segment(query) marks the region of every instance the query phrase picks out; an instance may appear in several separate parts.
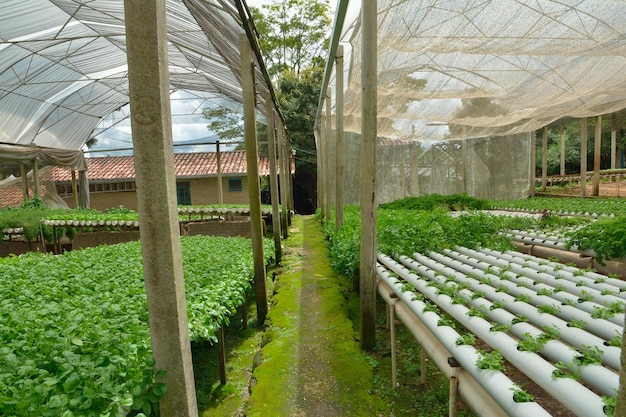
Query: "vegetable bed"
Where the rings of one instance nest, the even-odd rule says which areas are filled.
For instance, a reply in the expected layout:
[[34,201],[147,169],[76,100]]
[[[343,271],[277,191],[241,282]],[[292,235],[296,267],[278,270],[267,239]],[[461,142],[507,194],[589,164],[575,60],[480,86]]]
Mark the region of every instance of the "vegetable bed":
[[[93,416],[152,415],[158,413],[158,400],[167,390],[161,383],[155,383],[148,322],[148,314],[139,241],[69,252],[56,256],[46,256],[38,254],[0,259],[0,411],[0,415],[23,416]],[[249,239],[195,236],[182,238],[182,245],[190,336],[192,340],[216,341],[216,329],[225,324],[243,301],[253,275],[252,247]],[[266,256],[271,253],[271,242],[266,242]]]

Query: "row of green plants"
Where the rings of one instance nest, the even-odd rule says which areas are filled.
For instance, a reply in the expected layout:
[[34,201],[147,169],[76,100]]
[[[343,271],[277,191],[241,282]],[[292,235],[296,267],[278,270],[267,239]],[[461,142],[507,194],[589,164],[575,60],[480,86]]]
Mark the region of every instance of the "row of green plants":
[[[0,415],[15,416],[158,416],[158,400],[168,390],[156,378],[150,343],[147,303],[139,241],[69,252],[58,256],[33,254],[0,258]],[[196,236],[181,238],[190,334],[193,341],[216,341],[216,331],[228,322],[248,292],[253,274],[252,247],[249,239]],[[270,259],[272,241],[266,241],[266,258]]]
[[540,212],[546,210],[556,213],[567,213],[590,214],[622,216],[626,216],[626,199],[614,198],[556,198],[539,197],[517,200],[495,200],[490,202],[492,207],[527,210],[536,211]]
[[[41,235],[45,241],[50,242],[54,241],[53,226],[42,224],[42,220],[83,221],[105,222],[110,221],[138,221],[138,212],[121,206],[103,211],[79,208],[71,210],[55,209],[49,209],[38,196],[25,202],[19,207],[0,210],[0,230],[22,228],[25,241],[36,241]],[[89,227],[82,228],[72,227],[56,227],[57,237],[66,237],[71,240],[78,231],[90,231]],[[179,208],[194,209],[228,209],[249,208],[249,205],[230,204],[226,205],[196,206],[180,206]],[[201,215],[193,215],[182,212],[179,216],[179,221],[186,221],[200,219]],[[262,209],[270,209],[270,206],[263,206]]]
[[[379,208],[377,212],[377,251],[393,255],[409,255],[415,252],[425,253],[431,250],[437,251],[458,246],[472,248],[481,246],[499,250],[510,250],[514,248],[509,239],[498,232],[512,229],[529,230],[550,230],[557,228],[582,224],[585,220],[574,218],[562,218],[555,216],[539,219],[526,217],[494,216],[482,211],[470,210],[451,217],[450,211],[435,205],[433,210],[418,210]],[[331,262],[336,272],[351,276],[356,274],[359,263],[360,229],[360,214],[358,206],[347,206],[344,212],[344,226],[335,234],[334,220],[325,223],[324,229],[331,246]]]

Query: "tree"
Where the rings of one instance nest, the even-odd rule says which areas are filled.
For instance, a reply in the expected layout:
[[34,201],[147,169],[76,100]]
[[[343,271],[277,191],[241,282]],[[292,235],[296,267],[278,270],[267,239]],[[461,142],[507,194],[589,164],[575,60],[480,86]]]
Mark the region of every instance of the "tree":
[[261,50],[271,78],[280,77],[287,69],[298,75],[306,68],[314,66],[323,66],[329,42],[328,36],[331,20],[328,15],[330,8],[327,0],[276,0],[263,6],[264,12],[254,7],[250,8],[258,31],[261,35],[259,41]]
[[315,211],[317,175],[316,153],[314,131],[314,126],[324,69],[325,56],[329,41],[328,37],[331,20],[328,15],[330,9],[327,0],[274,0],[269,4],[263,6],[263,10],[252,8],[252,14],[259,34],[261,51],[270,75],[276,82],[277,94],[292,145],[296,152],[296,175],[294,179],[294,200],[297,211],[307,213]]

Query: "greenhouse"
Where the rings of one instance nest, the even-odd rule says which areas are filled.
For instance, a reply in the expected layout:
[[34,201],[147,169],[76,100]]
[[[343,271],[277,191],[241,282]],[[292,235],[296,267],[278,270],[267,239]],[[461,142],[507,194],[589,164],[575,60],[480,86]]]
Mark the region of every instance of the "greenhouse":
[[[580,197],[597,194],[600,178],[620,181],[626,123],[626,7],[621,1],[464,1],[337,0],[315,120],[318,217],[293,220],[293,185],[277,172],[290,172],[292,151],[286,120],[260,49],[253,13],[244,0],[11,0],[0,7],[0,165],[20,172],[26,198],[31,177],[38,195],[38,169],[52,165],[70,169],[76,202],[84,211],[50,214],[27,225],[2,230],[5,241],[29,233],[28,243],[53,239],[55,254],[0,257],[0,341],[0,414],[65,416],[199,416],[191,344],[217,345],[220,364],[217,399],[204,414],[242,396],[236,415],[400,415],[397,396],[420,397],[436,367],[445,384],[443,403],[449,416],[613,416],[620,390],[620,362],[626,302],[626,251],[621,244],[626,207],[623,199],[528,199],[554,183],[578,181]],[[242,112],[247,168],[248,207],[176,207],[171,100],[183,95]],[[120,123],[119,116],[131,121],[138,209],[96,214],[90,210],[84,151],[97,134]],[[138,234],[140,241],[65,252],[61,248],[62,233],[125,230]],[[251,238],[183,236],[195,223],[217,221],[243,215]],[[244,306],[253,299],[259,334],[224,353],[224,329],[232,322],[248,323]],[[271,207],[261,207],[258,161],[257,118],[267,125]],[[560,175],[548,178],[548,134],[561,138]],[[565,132],[578,137],[580,159],[565,170]],[[225,364],[225,358],[248,344],[256,350],[246,365]],[[334,347],[330,332],[353,361],[334,351],[328,356],[300,356],[303,351]],[[246,375],[245,390],[226,383],[225,370],[240,367]],[[611,136],[609,168],[601,174],[600,150],[603,133]],[[402,351],[413,366],[404,385],[398,357]],[[387,390],[370,385],[382,376],[382,362],[389,363]],[[319,246],[324,245],[323,262],[301,265]],[[352,285],[338,289],[326,280],[336,274]],[[401,331],[420,349],[407,348]],[[313,318],[299,318],[306,308],[314,310]],[[322,287],[312,292],[305,278]],[[589,137],[594,161],[587,161]],[[349,320],[331,321],[344,312]],[[289,240],[292,230],[302,242]]]

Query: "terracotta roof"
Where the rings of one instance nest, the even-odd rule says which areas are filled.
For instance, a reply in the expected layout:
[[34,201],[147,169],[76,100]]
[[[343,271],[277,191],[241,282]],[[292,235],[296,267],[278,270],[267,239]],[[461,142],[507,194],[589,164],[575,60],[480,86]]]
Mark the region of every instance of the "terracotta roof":
[[[86,158],[88,170],[88,178],[92,181],[102,181],[123,180],[135,177],[134,165],[132,156],[110,156],[104,157]],[[178,178],[217,176],[217,157],[215,152],[197,152],[195,153],[182,153],[174,155],[174,161],[176,176]],[[246,157],[246,151],[221,152],[222,175],[244,174],[247,172]],[[68,169],[61,167],[54,167],[53,179],[60,182],[71,180],[71,174]],[[269,176],[269,162],[267,157],[259,157],[259,176]]]
[[[133,156],[108,156],[104,157],[86,158],[88,177],[90,181],[110,181],[134,179],[135,175]],[[176,178],[208,177],[217,175],[217,158],[215,152],[197,152],[195,153],[182,153],[174,155]],[[247,171],[246,151],[221,152],[222,175],[245,175]],[[19,206],[22,202],[22,188],[21,181],[18,177],[13,183],[0,186],[0,208]],[[54,166],[40,169],[41,195],[45,196],[45,188],[43,182],[52,180],[56,182],[71,182],[71,171],[66,168]],[[260,156],[259,161],[259,176],[269,176],[269,158]],[[295,172],[295,167],[292,160],[291,173]],[[34,193],[31,186],[30,196]]]

